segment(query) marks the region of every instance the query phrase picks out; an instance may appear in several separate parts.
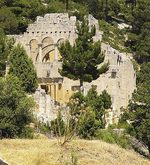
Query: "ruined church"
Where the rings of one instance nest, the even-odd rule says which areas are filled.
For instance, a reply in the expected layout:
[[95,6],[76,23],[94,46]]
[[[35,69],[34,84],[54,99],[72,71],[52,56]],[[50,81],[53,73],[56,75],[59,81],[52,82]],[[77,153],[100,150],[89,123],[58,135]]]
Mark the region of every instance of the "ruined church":
[[[77,39],[76,28],[76,16],[70,16],[66,13],[52,13],[50,14],[46,14],[44,17],[38,16],[36,20],[33,24],[29,24],[27,30],[24,34],[20,35],[14,35],[16,43],[20,43],[25,49],[28,55],[32,60],[36,69],[39,83],[39,87],[35,94],[35,99],[39,107],[38,115],[45,120],[53,119],[55,116],[54,109],[55,111],[54,105],[59,104],[66,104],[69,100],[70,96],[75,92],[79,90],[79,81],[74,81],[60,75],[58,70],[61,66],[61,57],[58,50],[59,45],[66,40],[69,40],[71,44],[74,44],[76,37]],[[101,75],[98,79],[89,83],[84,83],[83,87],[85,96],[92,85],[96,86],[99,94],[105,89],[111,95],[112,101],[112,107],[109,113],[108,117],[107,122],[111,124],[115,120],[117,120],[121,112],[121,108],[127,107],[129,99],[131,99],[132,94],[136,86],[136,76],[131,60],[131,56],[125,53],[121,53],[117,50],[113,49],[110,45],[102,43],[101,46],[102,51],[105,55],[105,59],[104,62],[110,62],[109,69],[106,73]],[[92,15],[89,15],[89,26],[95,25],[96,29],[96,33],[94,37],[94,41],[102,40],[103,33],[100,29],[98,22]]]

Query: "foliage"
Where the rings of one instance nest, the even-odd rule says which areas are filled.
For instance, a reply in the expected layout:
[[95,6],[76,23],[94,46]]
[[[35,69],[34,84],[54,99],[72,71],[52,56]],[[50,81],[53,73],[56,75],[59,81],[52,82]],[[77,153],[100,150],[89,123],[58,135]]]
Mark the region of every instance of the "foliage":
[[96,89],[93,85],[92,87],[88,92],[86,97],[87,103],[88,106],[91,107],[95,114],[95,119],[98,124],[99,122],[99,124],[101,128],[104,127],[105,124],[103,116],[104,114],[105,109],[104,108],[104,102],[102,101],[102,97],[100,96],[98,96]]
[[100,128],[101,128],[101,122],[100,120],[96,120],[96,115],[94,111],[89,109],[87,109],[87,112],[85,114],[81,116],[79,124],[78,133],[82,139],[83,138],[90,139],[95,136],[96,131]]
[[102,102],[105,104],[103,105],[105,109],[107,109],[111,108],[112,102],[111,101],[111,97],[107,92],[105,89],[100,96],[102,98]]
[[1,17],[0,22],[1,28],[3,28],[6,34],[13,34],[25,31],[28,24],[29,23],[33,21],[36,17],[36,16],[45,14],[46,12],[45,6],[44,6],[40,0],[34,0],[34,2],[29,0],[23,0],[17,1],[19,0],[3,1],[4,0],[0,1],[0,7],[1,5],[0,13]]
[[133,19],[131,23],[132,25],[132,30],[130,36],[129,34],[128,46],[130,46],[135,53],[135,58],[139,63],[148,62],[150,61],[150,44],[149,46],[150,40],[150,5],[150,1],[148,0],[140,0],[136,2],[138,3],[137,4],[133,11]]
[[101,95],[98,96],[96,89],[96,87],[92,86],[92,87],[88,92],[86,97],[87,105],[91,107],[96,114],[96,118],[97,120],[101,120],[102,125],[104,126],[105,123],[102,122],[104,122],[103,119],[103,117],[105,109],[109,109],[111,107],[111,103],[112,104],[110,95],[108,94],[106,90],[103,91]]
[[130,148],[131,146],[130,147],[130,142],[127,136],[123,133],[119,135],[119,134],[114,131],[112,130],[114,129],[109,128],[108,129],[102,130],[100,130],[97,134],[97,138],[104,141],[108,143],[116,144],[122,147],[123,148]]
[[137,76],[137,89],[134,93],[133,96],[132,101],[129,105],[129,110],[128,115],[125,119],[126,122],[127,118],[129,120],[131,125],[132,131],[130,129],[130,133],[140,140],[143,141],[150,151],[150,111],[150,93],[149,95],[150,89],[150,75],[149,77],[150,69],[150,63],[146,63],[141,66],[141,70],[139,72]]
[[0,29],[0,76],[4,76],[5,72],[7,57],[11,50],[13,44],[13,40],[12,39],[8,39],[4,33],[2,29]]
[[60,46],[59,50],[62,57],[63,62],[62,65],[62,69],[59,70],[60,74],[74,80],[80,80],[80,86],[83,86],[83,81],[90,82],[98,78],[100,74],[106,72],[108,68],[108,64],[103,64],[102,68],[98,68],[98,65],[103,62],[104,58],[104,56],[101,52],[100,46],[100,42],[97,42],[93,43],[93,38],[92,38],[95,34],[95,27],[93,27],[90,32],[89,29],[88,22],[85,18],[81,24],[77,23],[77,31],[78,37],[75,42],[75,43],[72,47],[68,40]]
[[65,124],[62,118],[61,112],[59,111],[58,110],[58,115],[56,119],[51,121],[50,124],[50,129],[52,133],[54,136],[58,136],[59,137],[64,135],[65,131]]
[[50,133],[50,127],[49,123],[41,123],[43,122],[36,121],[35,124],[36,122],[36,128],[38,133],[41,132],[39,133],[45,134]]
[[95,86],[91,86],[93,87],[88,91],[87,96],[83,96],[80,92],[74,94],[71,98],[69,103],[68,104],[70,111],[71,118],[71,122],[74,123],[72,127],[77,126],[76,132],[81,138],[85,138],[90,139],[95,136],[97,131],[105,126],[105,122],[104,117],[105,109],[106,108],[110,108],[111,104],[111,100],[110,97],[106,91],[103,91],[101,95],[98,95]]
[[17,19],[16,18],[14,13],[9,10],[9,9],[5,7],[6,8],[1,8],[0,11],[0,16],[1,14],[0,21],[0,26],[3,30],[4,28],[5,33],[8,34],[12,34],[16,32],[18,27]]
[[130,48],[128,47],[126,47],[125,37],[126,31],[127,30],[121,29],[123,30],[119,29],[118,29],[117,25],[110,24],[103,20],[100,20],[99,23],[100,26],[102,31],[103,31],[104,34],[102,40],[103,42],[108,44],[115,49],[119,50],[121,52],[131,52]]
[[28,98],[23,90],[22,91],[21,83],[18,78],[11,75],[10,75],[5,78],[0,78],[0,93],[1,91],[0,98],[0,128],[2,139],[4,136],[4,138],[23,137],[25,134],[25,130],[27,129],[27,125],[32,121],[32,115],[31,110],[34,104],[32,98]]
[[[117,16],[119,14],[120,10],[120,6],[118,2],[119,1],[113,0],[91,0],[93,1],[89,0],[84,0],[80,1],[78,0],[74,0],[74,1],[79,3],[88,7],[88,9],[89,13],[93,15],[95,18],[99,19],[103,19],[107,20],[108,15],[109,17],[112,16]],[[108,10],[108,13],[106,13],[106,10]]]
[[24,88],[26,92],[31,93],[35,91],[38,85],[37,81],[37,77],[35,69],[31,59],[30,60],[26,53],[24,49],[20,45],[16,45],[18,46],[14,47],[9,56],[10,69],[9,73],[13,75],[18,77],[21,81]]
[[53,3],[49,3],[46,10],[49,12],[50,11],[56,13],[54,12],[59,13],[66,11],[65,10],[65,6],[62,2],[55,0],[57,1],[53,1]]

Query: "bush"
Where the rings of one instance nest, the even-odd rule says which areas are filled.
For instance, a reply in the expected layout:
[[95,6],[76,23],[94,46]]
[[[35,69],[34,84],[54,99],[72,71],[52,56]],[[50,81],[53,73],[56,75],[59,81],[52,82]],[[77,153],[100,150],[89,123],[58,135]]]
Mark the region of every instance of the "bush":
[[116,144],[122,147],[123,148],[130,148],[130,143],[128,138],[127,135],[126,135],[123,133],[119,134],[113,131],[114,130],[109,128],[104,130],[99,130],[97,133],[97,138],[102,140],[108,143]]
[[101,127],[101,123],[100,119],[99,121],[95,119],[95,112],[89,109],[87,109],[87,112],[83,115],[81,117],[79,121],[78,131],[79,131],[78,133],[81,138],[91,139],[91,138],[95,136],[95,132]]
[[20,138],[22,138],[33,139],[34,137],[34,129],[29,127],[25,127],[27,128],[23,129],[22,134],[21,132]]
[[53,132],[53,135],[58,136],[63,136],[65,132],[65,124],[62,118],[61,112],[59,111],[58,110],[58,115],[56,119],[51,121],[50,124],[50,129],[52,134]]
[[32,98],[27,97],[26,93],[22,90],[21,83],[18,78],[11,75],[10,77],[10,75],[5,78],[1,78],[0,81],[0,89],[1,93],[0,98],[0,123],[1,137],[4,138],[9,138],[20,137],[22,138],[24,134],[26,138],[26,135],[31,131],[27,131],[27,125],[28,125],[32,122],[33,118],[32,113],[32,109],[34,106],[34,102]]

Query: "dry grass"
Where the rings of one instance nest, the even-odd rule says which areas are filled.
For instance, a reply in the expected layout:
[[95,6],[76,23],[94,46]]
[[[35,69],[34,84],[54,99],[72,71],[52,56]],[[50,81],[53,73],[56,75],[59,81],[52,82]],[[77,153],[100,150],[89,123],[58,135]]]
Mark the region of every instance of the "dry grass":
[[123,149],[115,145],[113,145],[103,142],[94,140],[94,141],[79,140],[75,140],[69,143],[62,147],[59,145],[57,140],[41,139],[27,140],[23,140],[17,139],[15,140],[1,140],[0,143],[0,157],[1,157],[9,163],[9,165],[76,165],[72,163],[72,158],[78,159],[77,160],[77,165],[146,165],[150,165],[150,161],[147,160],[143,158],[137,154],[135,152]]

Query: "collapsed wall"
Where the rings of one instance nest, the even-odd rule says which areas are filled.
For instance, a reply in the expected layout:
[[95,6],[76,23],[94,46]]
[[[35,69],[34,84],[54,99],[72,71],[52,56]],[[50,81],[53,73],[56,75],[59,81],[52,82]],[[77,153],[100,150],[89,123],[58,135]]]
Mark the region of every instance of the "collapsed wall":
[[[67,78],[63,77],[59,74],[58,70],[61,66],[61,57],[59,53],[58,48],[59,44],[65,41],[65,40],[69,40],[71,44],[74,44],[76,37],[77,39],[76,30],[76,17],[74,16],[69,17],[68,13],[50,13],[52,14],[47,14],[43,17],[38,16],[36,21],[28,26],[27,31],[22,35],[18,35],[12,36],[16,39],[16,43],[20,43],[25,49],[30,58],[32,59],[36,69],[39,81],[40,87],[44,90],[40,90],[37,92],[35,97],[39,105],[40,110],[40,114],[45,114],[49,117],[53,115],[49,111],[54,108],[54,102],[58,104],[60,103],[62,104],[66,103],[71,95],[79,89],[79,81],[74,81]],[[100,93],[104,90],[108,91],[112,98],[112,109],[109,116],[111,116],[110,123],[112,122],[112,118],[118,118],[120,114],[120,108],[123,107],[125,108],[128,104],[129,99],[130,99],[133,92],[136,87],[136,77],[130,57],[125,53],[121,53],[113,48],[106,44],[101,45],[102,50],[105,55],[105,62],[109,61],[110,65],[107,73],[103,74],[96,80],[91,83],[84,83],[84,93],[86,94],[91,87],[91,85],[97,86],[98,93]],[[95,25],[96,29],[96,34],[94,37],[94,41],[102,40],[102,31],[99,30],[100,28],[97,20],[91,15],[89,15],[89,25]],[[45,104],[52,104],[48,106]],[[50,98],[47,97],[50,96]]]

